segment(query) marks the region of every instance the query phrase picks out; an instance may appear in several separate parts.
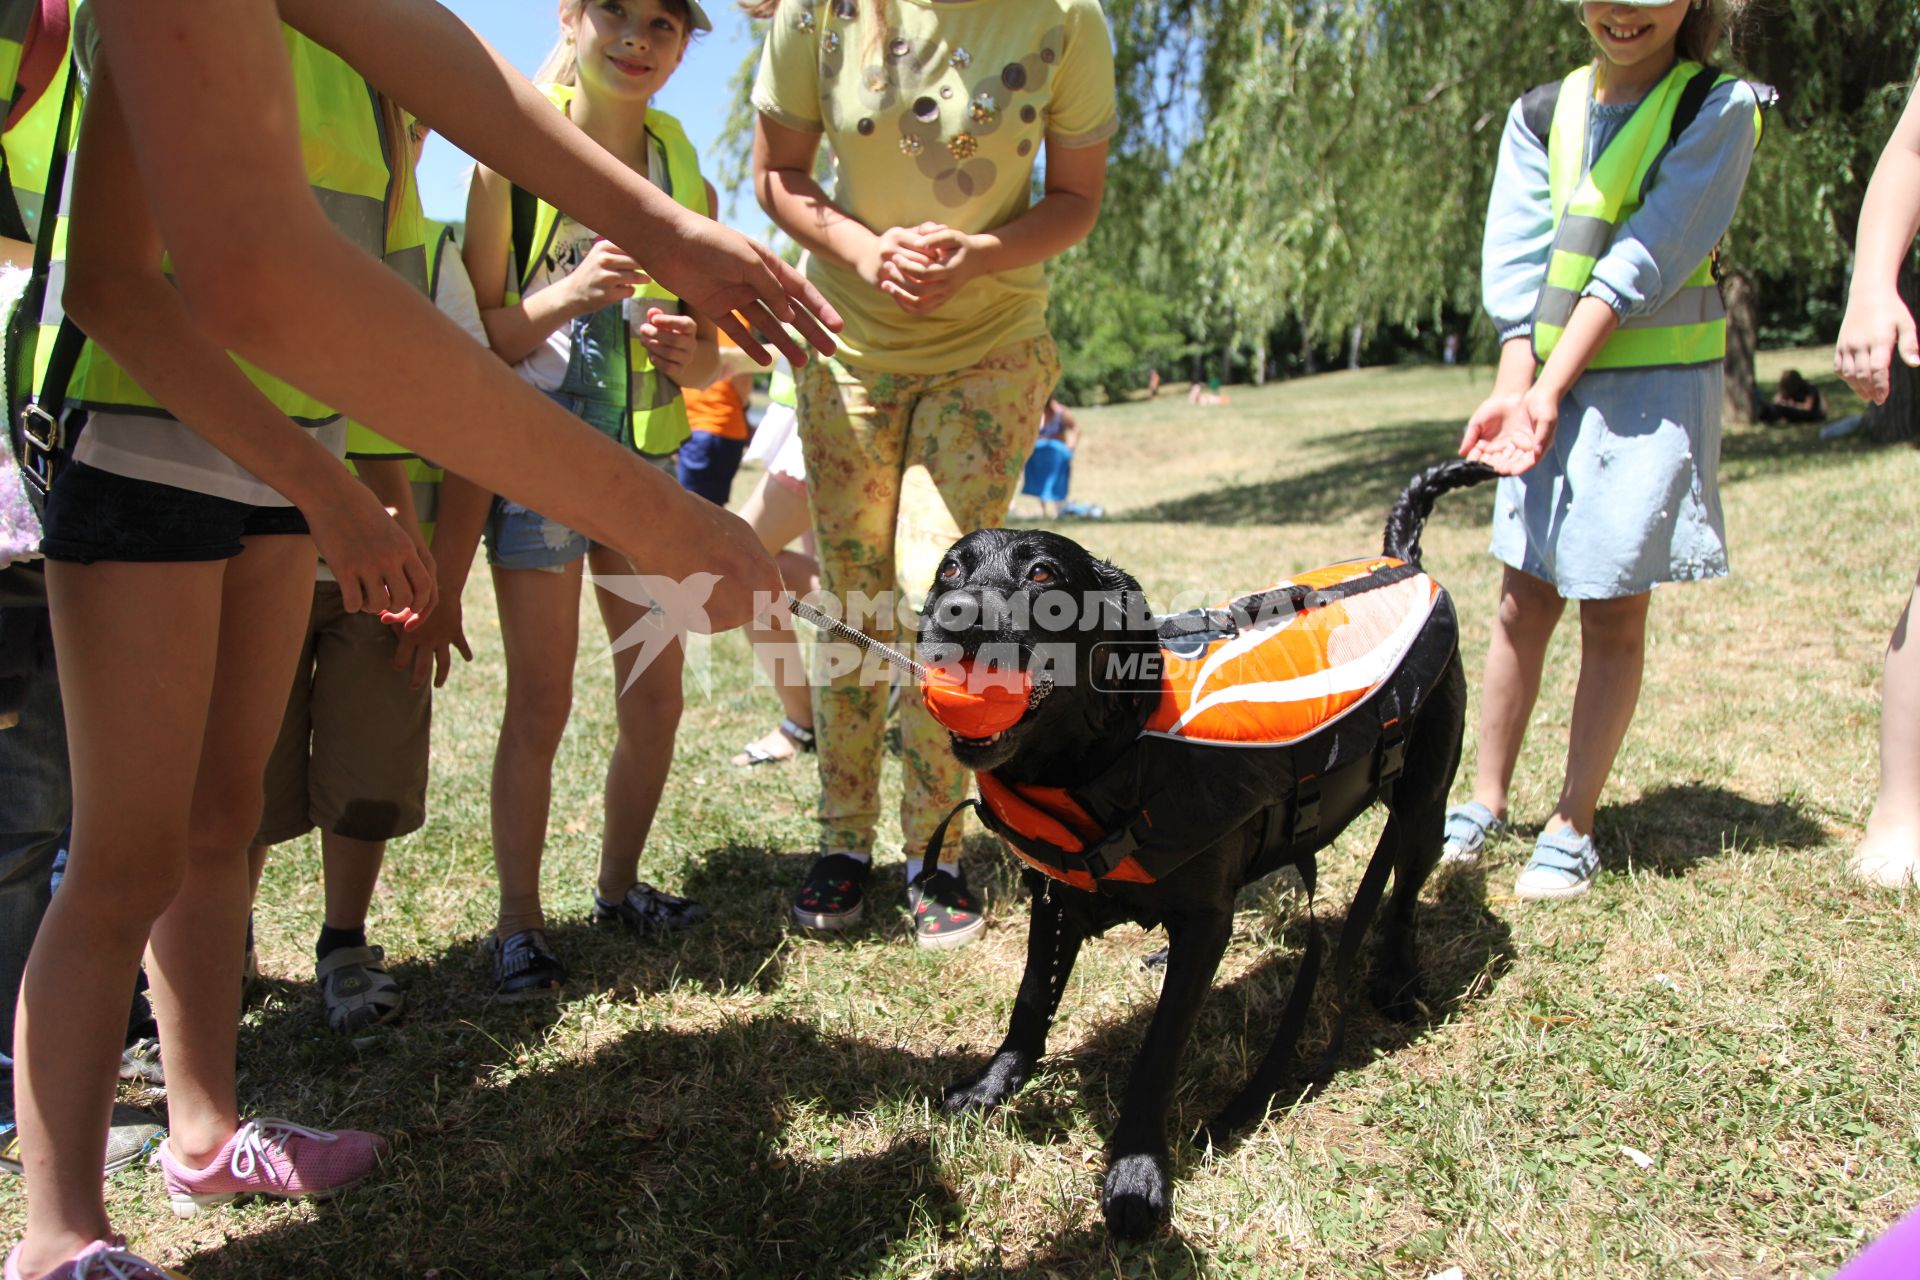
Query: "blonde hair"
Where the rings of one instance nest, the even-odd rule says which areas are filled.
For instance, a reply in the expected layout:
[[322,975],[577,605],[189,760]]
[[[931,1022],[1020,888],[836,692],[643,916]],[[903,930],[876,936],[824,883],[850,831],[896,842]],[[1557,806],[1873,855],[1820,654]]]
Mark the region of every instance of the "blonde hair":
[[[551,85],[572,86],[578,84],[578,67],[574,37],[563,25],[563,31],[532,77],[532,83],[541,86]],[[662,6],[680,21],[684,40],[690,43],[693,36],[692,15],[684,0],[659,0]],[[560,0],[560,11],[570,13],[576,27],[590,0]],[[778,0],[767,0],[770,8]]]
[[409,131],[407,112],[385,94],[376,92],[375,98],[379,127],[384,153],[388,157],[393,197],[387,201],[386,228],[391,231],[405,202],[406,192],[416,182],[413,158],[413,147]]

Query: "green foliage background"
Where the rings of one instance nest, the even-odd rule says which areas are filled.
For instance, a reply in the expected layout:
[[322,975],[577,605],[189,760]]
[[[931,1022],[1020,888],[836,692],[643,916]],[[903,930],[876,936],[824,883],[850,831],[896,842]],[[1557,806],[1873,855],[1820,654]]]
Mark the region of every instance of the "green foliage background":
[[[1332,350],[1361,325],[1370,359],[1437,355],[1441,331],[1467,329],[1485,349],[1492,340],[1479,316],[1479,238],[1501,128],[1516,96],[1591,56],[1574,4],[1553,0],[1469,4],[1445,0],[1105,0],[1115,44],[1120,113],[1102,222],[1087,242],[1055,263],[1052,321],[1067,360],[1066,393],[1075,400],[1119,395],[1141,384],[1150,366],[1167,374],[1261,372],[1283,352]],[[1733,6],[1721,64],[1779,87],[1742,207],[1723,248],[1722,269],[1743,272],[1757,284],[1762,341],[1829,342],[1837,326],[1854,223],[1875,158],[1903,104],[1920,44],[1920,10],[1892,0],[1743,0]],[[742,174],[750,118],[742,108],[733,161]]]

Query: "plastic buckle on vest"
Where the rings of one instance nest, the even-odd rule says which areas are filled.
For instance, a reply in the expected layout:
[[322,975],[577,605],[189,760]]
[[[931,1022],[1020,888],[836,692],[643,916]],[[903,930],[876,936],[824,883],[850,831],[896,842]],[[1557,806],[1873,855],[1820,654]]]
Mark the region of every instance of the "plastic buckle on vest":
[[1131,856],[1140,848],[1143,838],[1142,823],[1138,821],[1107,837],[1084,851],[1082,857],[1086,868],[1096,881],[1104,878],[1117,866]]
[[1290,827],[1290,841],[1296,843],[1309,839],[1317,829],[1320,821],[1320,782],[1318,774],[1300,779],[1296,787],[1293,817]]
[[1382,737],[1377,757],[1376,784],[1385,784],[1396,778],[1404,769],[1406,744],[1403,717],[1398,717],[1382,726]]
[[23,443],[21,462],[24,475],[42,496],[51,489],[57,460],[65,446],[64,429],[59,419],[36,404],[30,402],[18,413]]

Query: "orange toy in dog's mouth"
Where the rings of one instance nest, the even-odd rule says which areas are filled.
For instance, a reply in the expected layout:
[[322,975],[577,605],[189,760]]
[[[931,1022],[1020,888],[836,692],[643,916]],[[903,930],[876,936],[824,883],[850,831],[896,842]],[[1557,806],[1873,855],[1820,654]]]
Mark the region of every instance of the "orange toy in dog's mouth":
[[977,743],[991,742],[1016,724],[1028,711],[1032,693],[1030,676],[1023,672],[976,667],[970,662],[926,667],[921,687],[923,702],[936,721],[958,738]]

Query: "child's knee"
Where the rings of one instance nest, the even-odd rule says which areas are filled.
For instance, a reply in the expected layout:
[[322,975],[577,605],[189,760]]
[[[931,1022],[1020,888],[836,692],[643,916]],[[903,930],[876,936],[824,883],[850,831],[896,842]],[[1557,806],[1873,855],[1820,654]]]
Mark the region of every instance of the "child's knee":
[[509,689],[502,721],[502,736],[523,744],[557,749],[571,713],[572,691],[570,683],[540,682]]

